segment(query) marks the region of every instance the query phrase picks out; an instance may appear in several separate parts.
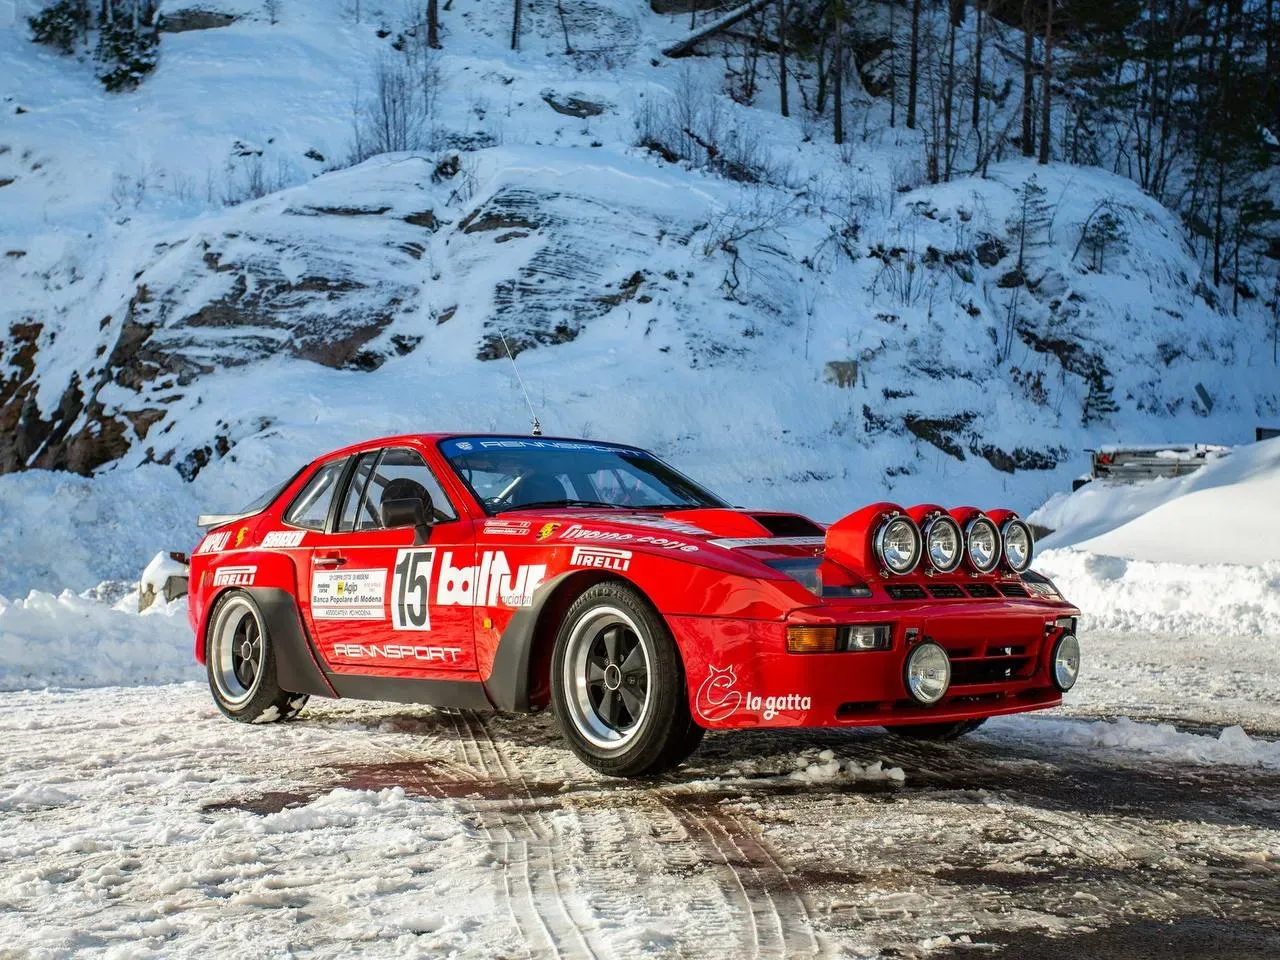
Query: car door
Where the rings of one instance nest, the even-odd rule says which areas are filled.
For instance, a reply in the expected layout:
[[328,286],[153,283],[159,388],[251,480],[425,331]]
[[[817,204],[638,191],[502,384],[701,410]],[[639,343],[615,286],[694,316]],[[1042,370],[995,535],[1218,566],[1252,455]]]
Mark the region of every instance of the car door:
[[[473,523],[462,518],[418,450],[397,446],[362,452],[350,464],[324,532],[310,539],[309,616],[319,653],[335,673],[411,678],[454,677],[476,670],[472,616],[466,608],[436,604],[435,590],[444,557],[475,557]],[[420,530],[410,526],[388,528],[382,520],[382,505],[390,500],[424,497],[430,505],[429,526]]]

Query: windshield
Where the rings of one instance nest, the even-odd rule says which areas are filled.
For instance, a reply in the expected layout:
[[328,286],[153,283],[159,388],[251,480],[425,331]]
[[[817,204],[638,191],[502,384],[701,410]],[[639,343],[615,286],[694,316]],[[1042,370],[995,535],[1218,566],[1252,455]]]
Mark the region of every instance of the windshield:
[[490,514],[542,507],[569,506],[636,509],[675,509],[727,506],[724,502],[649,453],[638,449],[586,441],[532,438],[464,437],[441,441],[439,449]]

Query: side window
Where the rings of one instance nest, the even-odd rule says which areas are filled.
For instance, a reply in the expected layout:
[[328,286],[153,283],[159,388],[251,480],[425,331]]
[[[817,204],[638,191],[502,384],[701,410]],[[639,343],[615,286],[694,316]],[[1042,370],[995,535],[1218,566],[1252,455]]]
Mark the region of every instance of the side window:
[[370,486],[369,481],[381,452],[376,450],[361,454],[346,491],[338,525],[338,532],[350,532],[376,528],[380,525],[378,517],[376,504],[369,500]]
[[385,450],[374,471],[366,493],[366,499],[373,513],[380,518],[382,501],[386,500],[405,499],[426,494],[430,496],[435,523],[455,520],[457,516],[443,489],[420,455],[414,450],[402,448],[391,448]]
[[284,523],[313,530],[324,530],[335,487],[348,460],[343,458],[324,465],[306,485],[290,506],[283,516]]

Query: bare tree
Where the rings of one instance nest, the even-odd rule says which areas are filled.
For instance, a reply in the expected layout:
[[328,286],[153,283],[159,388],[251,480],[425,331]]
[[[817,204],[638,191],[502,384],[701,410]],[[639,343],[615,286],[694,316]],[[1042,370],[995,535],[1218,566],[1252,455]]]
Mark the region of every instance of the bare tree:
[[519,50],[519,38],[521,26],[522,0],[513,0],[513,16],[511,42],[511,50]]
[[1034,73],[1033,74],[1034,46],[1032,6],[1033,0],[1023,0],[1022,12],[1024,45],[1022,66],[1023,80],[1021,149],[1023,157],[1031,157],[1035,155],[1034,107],[1032,90]]
[[786,0],[777,0],[778,16],[779,60],[780,110],[782,116],[789,117],[787,62],[787,7]]
[[982,64],[984,37],[984,23],[983,18],[984,8],[988,0],[975,0],[975,11],[976,19],[975,30],[974,75],[972,97],[972,111],[971,124],[976,131],[980,124],[980,103],[982,84]]
[[911,31],[908,85],[907,117],[906,124],[909,129],[916,129],[916,110],[918,89],[919,51],[920,0],[912,0]]
[[1051,125],[1051,82],[1053,39],[1054,0],[1046,0],[1044,43],[1041,88],[1042,111],[1040,147],[1038,161],[1041,165],[1049,163],[1051,143],[1050,131]]
[[427,16],[428,46],[433,49],[441,49],[441,44],[439,37],[439,19],[438,0],[428,0],[427,7]]
[[844,144],[843,117],[843,84],[844,62],[843,37],[843,0],[833,0],[832,6],[834,21],[833,93],[834,105],[833,112],[834,144]]

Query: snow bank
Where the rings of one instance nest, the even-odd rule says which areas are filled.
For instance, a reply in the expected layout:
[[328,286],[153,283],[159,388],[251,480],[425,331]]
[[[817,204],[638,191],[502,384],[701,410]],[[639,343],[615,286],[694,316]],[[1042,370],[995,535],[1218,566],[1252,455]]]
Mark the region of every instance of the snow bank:
[[171,468],[149,464],[130,470],[115,470],[93,478],[52,471],[33,471],[0,477],[0,594],[23,595],[29,589],[85,591],[104,580],[136,580],[150,558],[160,549],[188,551],[200,538],[193,520],[202,507],[196,491]]
[[49,686],[78,687],[165,682],[198,679],[201,672],[193,657],[190,629],[186,621],[186,599],[154,605],[141,615],[136,612],[137,593],[129,593],[113,604],[67,591],[57,595],[32,590],[24,599],[10,600],[0,594],[0,690],[28,689]]
[[989,726],[990,734],[1001,736],[1010,735],[1068,746],[1144,753],[1168,762],[1203,765],[1216,764],[1280,769],[1280,742],[1253,739],[1239,726],[1226,727],[1216,736],[1183,732],[1168,724],[1144,724],[1122,717],[1114,721],[1085,722],[1047,717],[1021,716],[995,719]]
[[1046,548],[1073,546],[1094,553],[1144,560],[1199,564],[1212,563],[1258,564],[1280,560],[1280,438],[1237,448],[1234,452],[1185,477],[1132,485],[1093,481],[1071,495],[1059,495],[1029,516],[1032,521],[1055,531],[1042,542]]
[[1036,560],[1035,568],[1051,578],[1068,599],[1081,609],[1084,629],[1179,633],[1200,632],[1208,637],[1280,636],[1280,561],[1249,567],[1227,564],[1194,565],[1133,560],[1068,549],[1047,551]]

